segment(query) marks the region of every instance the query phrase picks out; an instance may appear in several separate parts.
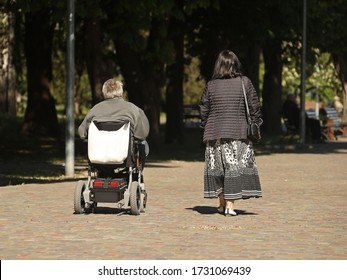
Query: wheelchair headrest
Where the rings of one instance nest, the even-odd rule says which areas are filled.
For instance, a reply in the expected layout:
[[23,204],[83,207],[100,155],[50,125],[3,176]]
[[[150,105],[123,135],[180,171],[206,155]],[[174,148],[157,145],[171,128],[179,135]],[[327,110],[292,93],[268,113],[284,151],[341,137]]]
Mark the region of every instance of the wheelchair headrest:
[[93,121],[98,130],[107,131],[116,131],[120,129],[125,123],[121,122],[105,121]]
[[108,164],[121,164],[127,159],[129,151],[129,145],[131,140],[130,135],[130,123],[108,122],[103,122],[91,121],[88,132],[88,157],[91,163]]

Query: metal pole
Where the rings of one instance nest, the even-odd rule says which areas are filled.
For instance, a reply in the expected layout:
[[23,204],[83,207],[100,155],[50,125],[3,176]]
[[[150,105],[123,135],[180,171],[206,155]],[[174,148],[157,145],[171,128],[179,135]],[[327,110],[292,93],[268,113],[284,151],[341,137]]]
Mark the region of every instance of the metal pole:
[[66,139],[65,150],[66,154],[65,173],[66,177],[74,177],[74,157],[75,151],[74,142],[75,138],[74,115],[74,71],[75,67],[74,60],[74,42],[75,38],[74,33],[74,0],[67,0],[68,14],[68,24],[67,47],[67,74],[66,95],[67,93],[66,102]]
[[306,0],[303,0],[303,29],[302,46],[302,50],[301,81],[301,99],[300,106],[301,104],[300,118],[300,142],[303,146],[304,145],[306,141],[306,122],[305,101],[305,91],[306,69],[306,23],[307,5]]
[[316,97],[315,101],[316,101],[315,107],[316,119],[319,120],[319,109],[320,97],[320,93],[319,89],[318,80],[320,72],[319,61],[318,54],[317,56],[317,72],[318,76],[316,80]]

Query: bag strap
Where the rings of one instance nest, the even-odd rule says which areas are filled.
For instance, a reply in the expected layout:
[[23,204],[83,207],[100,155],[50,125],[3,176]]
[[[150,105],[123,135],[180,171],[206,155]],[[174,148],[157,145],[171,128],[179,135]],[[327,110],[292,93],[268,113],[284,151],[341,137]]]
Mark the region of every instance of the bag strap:
[[241,80],[243,92],[245,103],[246,105],[247,117],[249,121],[251,117],[250,116],[249,108],[247,98],[245,89],[244,84],[242,77],[241,75]]

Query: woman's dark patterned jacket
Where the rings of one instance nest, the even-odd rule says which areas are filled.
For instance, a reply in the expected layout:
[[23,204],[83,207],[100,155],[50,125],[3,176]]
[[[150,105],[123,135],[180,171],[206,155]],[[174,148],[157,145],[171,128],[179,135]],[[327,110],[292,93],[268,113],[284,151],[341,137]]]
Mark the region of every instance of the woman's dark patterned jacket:
[[[215,140],[223,138],[240,139],[247,139],[247,127],[246,110],[241,81],[241,77],[234,77],[236,78],[224,79],[215,79],[208,82],[203,92],[200,103],[201,125],[204,129],[203,141],[206,142],[211,140]],[[262,123],[259,99],[252,83],[248,77],[242,76],[245,88],[251,117],[256,123]]]

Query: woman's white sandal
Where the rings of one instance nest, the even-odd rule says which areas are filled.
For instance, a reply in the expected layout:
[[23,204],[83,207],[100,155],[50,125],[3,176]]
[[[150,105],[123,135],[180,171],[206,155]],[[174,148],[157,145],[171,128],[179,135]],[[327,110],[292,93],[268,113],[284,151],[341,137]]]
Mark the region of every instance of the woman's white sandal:
[[237,216],[237,213],[232,209],[226,208],[225,211],[225,216]]

